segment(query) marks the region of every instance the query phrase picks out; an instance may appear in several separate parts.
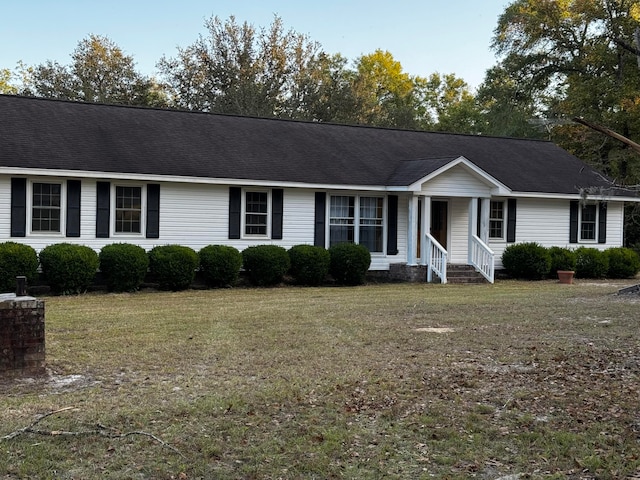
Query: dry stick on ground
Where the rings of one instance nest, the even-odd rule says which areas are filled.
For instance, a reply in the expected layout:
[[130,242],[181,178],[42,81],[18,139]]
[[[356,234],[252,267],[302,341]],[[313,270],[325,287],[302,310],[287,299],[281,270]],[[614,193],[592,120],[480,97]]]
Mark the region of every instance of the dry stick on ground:
[[96,435],[111,438],[123,438],[134,435],[147,436],[163,446],[186,458],[179,450],[163,441],[163,440],[150,433],[142,431],[134,431],[122,433],[116,433],[111,429],[101,424],[97,424],[98,430],[71,431],[57,430],[42,430],[34,428],[42,420],[52,415],[62,412],[74,409],[74,407],[67,407],[41,415],[29,425],[8,434],[0,438],[0,441],[10,440],[23,434],[29,433],[46,436],[75,436]]

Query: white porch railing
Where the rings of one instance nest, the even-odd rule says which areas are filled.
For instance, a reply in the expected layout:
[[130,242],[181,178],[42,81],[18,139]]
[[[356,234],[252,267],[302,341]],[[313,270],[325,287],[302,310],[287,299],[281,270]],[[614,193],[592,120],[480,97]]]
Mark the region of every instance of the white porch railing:
[[433,282],[433,272],[440,278],[442,284],[447,284],[447,252],[432,235],[428,233],[426,234],[427,244],[427,282]]
[[480,238],[475,235],[472,235],[470,244],[471,248],[471,263],[490,283],[494,284],[495,264],[495,254]]

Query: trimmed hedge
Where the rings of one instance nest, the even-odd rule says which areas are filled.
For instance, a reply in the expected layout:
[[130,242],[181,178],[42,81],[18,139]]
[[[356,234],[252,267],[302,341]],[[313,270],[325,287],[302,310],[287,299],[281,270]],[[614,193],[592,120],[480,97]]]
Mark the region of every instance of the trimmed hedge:
[[603,251],[590,247],[581,247],[576,250],[576,277],[581,278],[588,278],[597,279],[606,277],[609,269],[609,260],[607,254]]
[[272,286],[281,283],[290,266],[290,260],[287,251],[282,247],[275,245],[258,245],[249,247],[242,251],[243,265],[249,280],[253,285],[260,286]]
[[330,265],[331,257],[328,251],[321,246],[306,245],[294,245],[288,252],[289,257],[291,262],[290,273],[296,282],[301,285],[316,286],[322,284],[328,274]]
[[242,264],[242,256],[238,249],[231,246],[219,245],[210,245],[203,248],[199,251],[200,267],[205,284],[211,287],[219,287],[232,286],[237,282]]
[[549,251],[544,247],[534,242],[509,245],[504,251],[502,257],[502,262],[505,269],[509,275],[515,278],[530,280],[540,280],[548,275],[551,267],[551,256]]
[[195,278],[195,274],[199,264],[199,258],[197,253],[190,247],[178,245],[162,245],[155,247],[149,251],[149,267],[152,277],[158,282],[160,289],[167,290],[178,291],[188,289],[192,284]]
[[31,284],[37,277],[37,271],[39,263],[36,251],[31,246],[14,242],[5,242],[0,244],[0,293],[16,292],[16,276],[25,276],[27,280],[27,284]]
[[99,254],[100,268],[109,291],[118,292],[130,292],[138,290],[144,280],[148,270],[149,260],[147,253],[143,248],[136,245],[125,243],[115,243],[103,247]]
[[607,276],[609,278],[632,278],[636,276],[640,270],[640,256],[633,250],[629,248],[619,247],[617,248],[611,248],[605,251],[608,258],[609,264]]
[[330,258],[330,267],[329,271],[331,275],[338,284],[347,285],[360,285],[365,282],[366,274],[371,263],[371,255],[368,249],[362,245],[351,243],[340,243],[329,248]]
[[63,243],[46,246],[39,254],[39,258],[45,280],[54,294],[76,294],[85,292],[93,282],[99,265],[99,256],[94,250],[87,246]]
[[575,271],[576,265],[576,255],[574,251],[567,248],[559,247],[552,247],[547,250],[549,250],[551,261],[550,272],[550,276],[555,277],[558,270],[565,271]]

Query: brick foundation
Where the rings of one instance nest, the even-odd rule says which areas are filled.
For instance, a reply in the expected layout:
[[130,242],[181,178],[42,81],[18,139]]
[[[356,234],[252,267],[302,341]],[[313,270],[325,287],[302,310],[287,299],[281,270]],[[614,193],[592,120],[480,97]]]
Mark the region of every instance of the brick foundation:
[[42,374],[45,370],[45,312],[44,301],[28,296],[22,296],[18,297],[14,294],[1,294],[0,299],[0,377],[7,377]]

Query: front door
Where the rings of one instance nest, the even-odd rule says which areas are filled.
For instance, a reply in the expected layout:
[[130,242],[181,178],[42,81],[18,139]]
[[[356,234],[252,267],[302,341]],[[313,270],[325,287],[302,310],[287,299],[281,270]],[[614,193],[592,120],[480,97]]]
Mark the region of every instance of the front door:
[[445,250],[448,250],[447,242],[448,232],[448,201],[443,201],[433,200],[431,206],[431,223],[430,232],[433,237],[442,245]]

